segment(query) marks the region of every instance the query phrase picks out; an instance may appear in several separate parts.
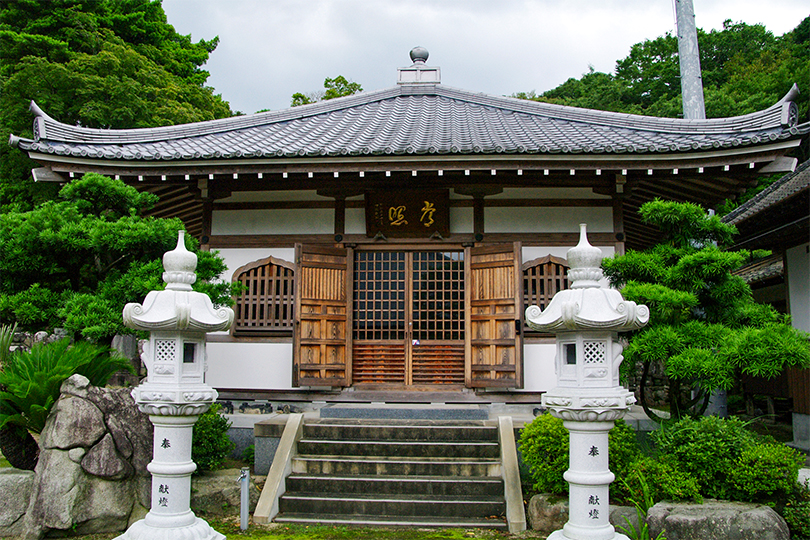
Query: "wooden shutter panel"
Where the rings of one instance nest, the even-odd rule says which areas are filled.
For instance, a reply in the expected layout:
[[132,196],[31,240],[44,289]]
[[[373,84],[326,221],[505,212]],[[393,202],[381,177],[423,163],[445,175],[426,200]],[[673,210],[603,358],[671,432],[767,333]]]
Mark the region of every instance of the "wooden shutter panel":
[[520,333],[522,305],[522,275],[520,263],[520,243],[508,243],[468,248],[468,285],[467,289],[469,302],[466,340],[468,364],[466,376],[468,387],[522,387],[522,346]]
[[296,281],[296,308],[295,313],[293,386],[347,386],[350,379],[349,313],[348,308],[347,272],[348,250],[340,248],[300,244],[295,247],[298,266]]

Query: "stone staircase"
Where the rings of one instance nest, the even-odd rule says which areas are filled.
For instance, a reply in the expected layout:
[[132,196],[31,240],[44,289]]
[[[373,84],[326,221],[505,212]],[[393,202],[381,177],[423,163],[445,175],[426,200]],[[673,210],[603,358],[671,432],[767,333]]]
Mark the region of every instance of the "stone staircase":
[[279,490],[277,522],[376,526],[465,527],[507,528],[504,479],[497,421],[476,420],[421,420],[323,418],[306,420],[299,428],[297,446],[290,456],[283,488]]

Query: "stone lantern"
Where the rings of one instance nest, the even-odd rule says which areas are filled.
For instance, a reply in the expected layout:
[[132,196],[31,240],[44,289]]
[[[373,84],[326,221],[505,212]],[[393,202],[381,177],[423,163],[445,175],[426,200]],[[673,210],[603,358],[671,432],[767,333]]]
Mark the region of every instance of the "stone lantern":
[[563,420],[570,434],[570,453],[569,468],[563,476],[569,484],[569,520],[562,529],[552,533],[548,540],[607,540],[628,538],[616,533],[609,521],[609,485],[615,478],[608,465],[608,434],[617,419],[623,417],[635,400],[632,394],[620,385],[619,374],[623,348],[617,333],[642,328],[650,320],[648,307],[624,300],[618,290],[600,287],[602,251],[588,243],[585,224],[580,224],[580,244],[568,251],[570,289],[556,293],[544,312],[534,305],[525,310],[527,323],[534,330],[556,333],[555,369],[558,386],[543,395],[542,402],[552,415]]
[[185,249],[184,232],[180,230],[176,248],[163,256],[165,290],[149,292],[142,304],[130,303],[123,310],[124,323],[129,328],[150,332],[150,337],[141,356],[148,370],[146,381],[133,390],[132,394],[140,410],[148,415],[154,426],[153,459],[147,467],[152,474],[152,489],[151,508],[145,518],[133,524],[119,539],[134,540],[158,539],[217,540],[226,538],[190,510],[191,473],[197,469],[191,458],[192,428],[199,416],[208,410],[217,397],[217,392],[204,382],[206,359],[206,333],[230,328],[234,317],[233,310],[226,307],[215,309],[207,295],[193,291],[191,286],[196,280],[197,256]]

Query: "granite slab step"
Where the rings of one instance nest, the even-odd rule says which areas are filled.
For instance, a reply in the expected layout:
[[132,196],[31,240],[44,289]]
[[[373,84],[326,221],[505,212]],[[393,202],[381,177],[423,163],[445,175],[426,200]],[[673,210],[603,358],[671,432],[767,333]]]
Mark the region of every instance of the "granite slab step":
[[304,455],[358,456],[375,457],[396,456],[401,458],[416,457],[459,458],[499,458],[500,447],[497,441],[468,441],[461,444],[457,441],[448,441],[426,440],[419,441],[399,440],[354,440],[346,439],[340,440],[302,439],[298,444],[298,453]]
[[497,476],[501,475],[501,465],[499,459],[472,459],[460,458],[454,459],[416,458],[404,459],[396,457],[383,458],[379,457],[365,459],[359,458],[353,459],[342,456],[304,456],[300,455],[292,459],[292,472],[319,475],[328,474],[332,475],[387,476],[455,476],[474,477]]
[[434,420],[489,420],[489,413],[486,409],[475,406],[471,407],[451,407],[447,406],[432,408],[408,407],[350,407],[338,405],[328,405],[320,409],[320,418],[381,419],[411,419]]
[[413,441],[498,441],[497,426],[488,422],[476,421],[454,422],[419,420],[393,420],[361,421],[350,419],[322,419],[318,421],[306,423],[304,427],[304,439],[325,439],[362,441],[369,440],[392,441],[402,440]]
[[413,496],[408,494],[380,496],[372,494],[360,495],[308,493],[284,494],[279,501],[281,513],[292,509],[296,512],[316,514],[329,512],[335,514],[358,515],[393,516],[409,518],[430,516],[434,517],[463,518],[467,516],[501,516],[505,510],[505,503],[503,497],[474,497],[470,496],[440,497]]
[[466,517],[462,519],[450,519],[446,517],[436,517],[424,516],[414,517],[392,516],[358,515],[311,514],[296,512],[286,512],[278,515],[273,521],[280,523],[313,524],[331,526],[354,526],[358,527],[391,528],[403,527],[416,528],[472,528],[506,530],[507,526],[505,520],[499,516],[494,516],[487,518]]
[[480,478],[450,476],[446,477],[402,476],[381,477],[377,476],[337,476],[292,474],[286,481],[287,491],[292,492],[306,492],[340,494],[372,494],[386,495],[390,494],[434,496],[483,496],[502,497],[504,492],[503,479],[490,477]]

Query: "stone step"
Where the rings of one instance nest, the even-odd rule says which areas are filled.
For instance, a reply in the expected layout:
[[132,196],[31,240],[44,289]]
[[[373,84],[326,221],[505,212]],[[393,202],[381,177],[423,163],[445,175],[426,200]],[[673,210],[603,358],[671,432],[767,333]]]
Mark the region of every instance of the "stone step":
[[349,458],[342,456],[308,456],[300,455],[292,459],[292,471],[296,473],[317,475],[402,476],[453,476],[472,477],[501,476],[501,464],[499,459],[477,459],[457,458],[453,459],[421,458],[404,459],[396,457],[383,458],[379,457],[367,458]]
[[329,405],[320,409],[321,418],[384,419],[408,419],[431,420],[489,420],[489,413],[487,409],[476,406],[464,406],[420,407],[416,406],[356,407],[341,405]]
[[441,441],[423,440],[419,441],[405,440],[357,440],[345,439],[341,440],[301,439],[298,444],[298,452],[302,455],[360,456],[371,457],[418,457],[425,458],[429,457],[446,458],[498,458],[500,449],[498,442]]
[[357,495],[296,492],[281,496],[279,509],[281,513],[292,511],[299,513],[315,514],[326,513],[352,515],[396,516],[407,518],[431,517],[462,518],[469,516],[501,516],[505,511],[504,497],[474,497],[470,496],[438,497],[413,496],[405,494],[381,496],[375,494]]
[[365,440],[392,441],[402,440],[411,441],[498,441],[497,428],[494,424],[479,421],[457,422],[452,423],[432,421],[393,421],[323,420],[305,423],[303,436],[308,439],[323,439],[360,441]]
[[410,517],[396,516],[362,515],[310,514],[295,512],[287,512],[277,516],[273,521],[280,523],[315,524],[330,526],[341,526],[376,527],[380,528],[391,527],[432,528],[473,528],[506,530],[507,526],[504,520],[498,516],[479,518],[469,516],[458,519],[449,519],[445,517],[415,516]]
[[504,492],[503,481],[499,478],[477,478],[450,476],[446,477],[402,476],[381,477],[377,476],[346,476],[302,475],[294,474],[286,479],[287,491],[292,492],[305,492],[339,494],[376,494],[380,495],[403,494],[430,496],[479,496],[502,497]]

